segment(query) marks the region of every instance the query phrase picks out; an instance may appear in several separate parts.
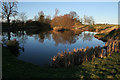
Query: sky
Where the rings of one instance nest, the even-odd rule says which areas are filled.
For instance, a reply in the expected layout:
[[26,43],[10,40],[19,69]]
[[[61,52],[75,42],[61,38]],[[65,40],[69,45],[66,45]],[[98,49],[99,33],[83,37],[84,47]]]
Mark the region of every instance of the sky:
[[93,16],[93,17],[95,21],[95,23],[105,23],[114,24],[118,24],[118,2],[19,2],[18,5],[18,12],[25,12],[28,18],[29,19],[33,19],[36,14],[37,16],[39,11],[43,11],[45,15],[51,15],[52,19],[55,13],[55,12],[56,7],[59,11],[59,14],[57,15],[62,15],[67,14],[71,11],[75,11],[81,19],[82,18],[83,18],[84,15],[89,16]]

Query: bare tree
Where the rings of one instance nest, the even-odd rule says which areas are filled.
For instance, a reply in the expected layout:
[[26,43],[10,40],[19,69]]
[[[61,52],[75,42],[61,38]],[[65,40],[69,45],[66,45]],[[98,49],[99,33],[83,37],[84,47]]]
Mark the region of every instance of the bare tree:
[[84,15],[84,22],[85,26],[87,22],[87,17],[88,16]]
[[51,19],[51,16],[49,14],[47,17],[46,15],[45,23],[50,23]]
[[3,18],[7,19],[7,23],[10,24],[10,17],[15,17],[16,16],[18,12],[17,11],[17,1],[13,2],[9,2],[9,0],[6,2],[2,2],[2,19],[5,19]]
[[27,16],[26,16],[25,12],[21,12],[19,15],[20,20],[23,22],[25,22],[27,20]]
[[45,12],[42,11],[38,12],[39,17],[40,16],[45,14],[43,13]]
[[55,17],[58,15],[59,11],[56,7],[55,12],[54,18]]
[[38,16],[36,16],[38,15],[34,16],[34,20],[37,21],[38,21]]
[[94,20],[92,16],[88,16],[90,17],[87,17],[87,22],[89,25],[93,25],[94,24]]
[[70,13],[69,13],[72,18],[73,19],[77,17],[77,13],[74,11],[70,11]]
[[81,17],[80,20],[81,24],[83,24],[83,19]]
[[95,21],[94,22],[93,16],[91,16],[89,17],[90,21],[90,25],[94,25]]
[[84,24],[86,24],[93,25],[95,21],[94,20],[92,16],[88,16],[90,17],[84,15]]
[[44,22],[44,13],[45,12],[42,11],[38,12],[39,17],[38,20],[40,22]]

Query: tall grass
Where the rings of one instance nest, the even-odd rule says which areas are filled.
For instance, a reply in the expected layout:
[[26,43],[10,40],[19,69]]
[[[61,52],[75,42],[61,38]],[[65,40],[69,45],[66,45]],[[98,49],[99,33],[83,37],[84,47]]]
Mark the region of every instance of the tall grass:
[[67,51],[57,54],[57,56],[54,56],[52,59],[52,66],[55,67],[68,67],[76,65],[79,65],[83,63],[84,62],[90,61],[96,58],[106,58],[106,56],[108,56],[115,52],[120,52],[119,50],[120,48],[120,40],[116,40],[114,41],[115,40],[107,42],[105,46],[104,47],[96,46],[95,48],[91,47],[92,48],[87,47],[84,49],[79,48],[81,49],[75,49],[71,52],[65,52]]

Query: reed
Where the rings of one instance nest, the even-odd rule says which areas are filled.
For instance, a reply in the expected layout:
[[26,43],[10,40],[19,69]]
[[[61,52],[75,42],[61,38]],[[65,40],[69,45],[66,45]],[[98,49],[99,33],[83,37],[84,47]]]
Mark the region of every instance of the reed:
[[110,41],[106,43],[106,45],[102,47],[98,46],[97,45],[94,49],[93,47],[89,48],[88,45],[84,50],[83,48],[77,49],[79,48],[75,49],[75,47],[72,52],[67,52],[67,51],[60,53],[59,52],[56,57],[55,55],[52,59],[52,66],[55,67],[68,67],[76,65],[79,65],[83,63],[84,62],[90,61],[94,59],[95,58],[106,58],[106,56],[110,55],[114,52],[119,52],[120,46],[120,40],[110,40]]

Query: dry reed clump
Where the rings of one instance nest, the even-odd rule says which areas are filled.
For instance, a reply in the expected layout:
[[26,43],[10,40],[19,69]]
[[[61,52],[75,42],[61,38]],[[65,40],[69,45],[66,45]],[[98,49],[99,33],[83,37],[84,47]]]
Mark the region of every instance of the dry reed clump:
[[110,39],[110,41],[109,39],[105,46],[107,46],[107,55],[110,55],[115,52],[120,52],[120,40],[114,40]]
[[19,45],[18,41],[15,40],[17,39],[12,39],[14,40],[8,40],[7,45],[9,47],[18,47]]
[[10,39],[7,43],[7,46],[10,50],[15,56],[19,56],[19,44],[17,40],[15,39],[11,40]]
[[63,53],[59,54],[58,55],[53,57],[52,62],[52,66],[55,67],[69,67],[75,65],[79,65],[83,63],[83,62],[90,61],[95,58],[104,58],[109,55],[110,55],[114,52],[120,52],[120,40],[110,40],[109,43],[108,41],[104,47],[96,46],[95,48],[91,47],[92,48],[87,47],[84,49],[75,49],[71,52],[61,52]]

